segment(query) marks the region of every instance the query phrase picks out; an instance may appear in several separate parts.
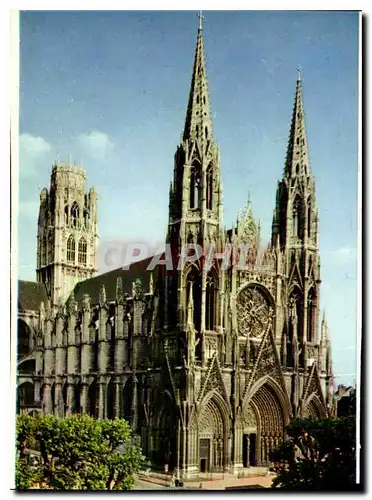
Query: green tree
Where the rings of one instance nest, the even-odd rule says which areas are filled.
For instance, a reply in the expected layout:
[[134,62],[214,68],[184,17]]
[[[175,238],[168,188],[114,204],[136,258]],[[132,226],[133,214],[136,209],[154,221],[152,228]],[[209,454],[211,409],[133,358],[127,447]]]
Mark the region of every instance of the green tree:
[[277,474],[271,487],[292,490],[335,490],[355,488],[356,476],[356,433],[354,416],[340,419],[332,418],[320,420],[306,419],[295,419],[287,427],[287,438],[270,456],[275,465],[274,470]]
[[49,415],[37,417],[23,415],[17,417],[17,448],[16,485],[18,489],[27,489],[35,486],[60,490],[129,490],[133,486],[134,480],[133,476],[140,468],[144,462],[144,458],[139,447],[134,442],[128,423],[123,420],[98,420],[86,415],[75,415],[61,419]]

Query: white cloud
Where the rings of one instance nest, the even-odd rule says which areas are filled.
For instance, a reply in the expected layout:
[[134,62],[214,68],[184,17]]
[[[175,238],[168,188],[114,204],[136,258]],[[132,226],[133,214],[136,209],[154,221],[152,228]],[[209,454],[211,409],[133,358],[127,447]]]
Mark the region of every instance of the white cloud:
[[19,172],[21,177],[29,177],[33,176],[38,172],[40,160],[48,153],[52,151],[52,146],[42,137],[38,137],[27,134],[21,134],[19,138],[19,161],[20,159]]
[[51,151],[52,147],[44,138],[40,137],[36,137],[29,134],[21,134],[19,140],[21,151],[31,156],[36,157],[45,153]]
[[111,140],[108,135],[102,132],[96,131],[91,131],[91,132],[84,134],[79,135],[77,139],[79,145],[84,151],[84,153],[88,154],[92,158],[102,159],[106,157],[110,150],[113,150],[114,144]]

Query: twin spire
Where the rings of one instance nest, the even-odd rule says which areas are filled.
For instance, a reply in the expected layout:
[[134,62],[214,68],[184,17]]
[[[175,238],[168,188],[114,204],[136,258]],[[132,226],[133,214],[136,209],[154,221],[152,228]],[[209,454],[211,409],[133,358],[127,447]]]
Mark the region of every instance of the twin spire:
[[[198,16],[198,30],[196,47],[189,98],[187,111],[183,135],[183,140],[196,139],[203,142],[209,139],[212,134],[212,120],[204,51],[204,45],[202,32],[203,28],[203,17],[201,11]],[[291,126],[286,159],[285,174],[292,177],[296,175],[302,175],[306,176],[310,175],[309,157],[306,134],[303,102],[302,97],[301,70],[298,67],[296,92],[292,117]]]
[[183,140],[193,139],[197,139],[201,141],[208,140],[212,134],[212,124],[210,108],[210,102],[205,61],[204,52],[204,46],[202,32],[202,23],[203,17],[200,12],[199,19],[197,41],[193,69],[192,78],[185,124],[183,136]]

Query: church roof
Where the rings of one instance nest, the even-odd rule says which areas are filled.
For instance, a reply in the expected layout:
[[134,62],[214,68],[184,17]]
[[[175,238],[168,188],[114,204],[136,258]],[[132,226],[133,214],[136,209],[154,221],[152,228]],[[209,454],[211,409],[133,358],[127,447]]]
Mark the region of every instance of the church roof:
[[24,311],[38,311],[40,307],[41,302],[47,303],[48,297],[47,291],[44,283],[40,283],[31,281],[18,280],[18,309]]
[[153,257],[148,258],[131,264],[128,270],[127,270],[122,267],[86,280],[78,283],[75,287],[73,292],[75,300],[78,302],[82,302],[84,295],[89,295],[92,305],[97,305],[99,302],[100,291],[103,284],[106,292],[106,298],[107,302],[116,301],[116,290],[118,278],[121,278],[123,294],[132,295],[132,284],[137,279],[141,280],[144,291],[148,291],[150,283],[151,270],[147,269]]

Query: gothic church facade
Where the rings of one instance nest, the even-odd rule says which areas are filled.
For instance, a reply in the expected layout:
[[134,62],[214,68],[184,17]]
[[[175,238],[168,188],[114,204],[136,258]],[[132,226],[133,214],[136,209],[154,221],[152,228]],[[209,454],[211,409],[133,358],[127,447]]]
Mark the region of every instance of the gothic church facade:
[[[41,191],[38,231],[37,283],[19,281],[18,309],[18,410],[51,413],[61,417],[77,412],[90,414],[100,418],[126,418],[140,438],[144,452],[156,467],[166,464],[186,478],[207,471],[239,471],[246,467],[269,466],[269,451],[284,438],[286,424],[295,416],[325,417],[331,411],[333,390],[331,352],[325,317],[320,324],[319,293],[321,284],[319,250],[319,220],[306,136],[301,79],[298,75],[285,168],[277,189],[270,243],[260,252],[260,227],[253,215],[250,201],[239,215],[235,226],[226,232],[222,226],[223,204],[219,150],[214,138],[201,26],[199,26],[190,93],[182,140],[176,151],[169,200],[169,218],[166,238],[174,262],[173,271],[160,264],[152,271],[148,270],[149,259],[133,264],[128,271],[119,269],[97,276],[98,221],[95,190],[86,191],[84,170],[63,164],[53,166],[50,189]],[[215,248],[216,252],[210,263],[203,255],[198,260],[187,259],[184,266],[177,265],[184,249],[197,244],[204,249]],[[227,248],[233,248],[227,262],[217,256]]]

